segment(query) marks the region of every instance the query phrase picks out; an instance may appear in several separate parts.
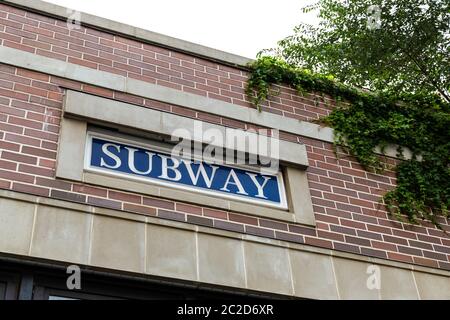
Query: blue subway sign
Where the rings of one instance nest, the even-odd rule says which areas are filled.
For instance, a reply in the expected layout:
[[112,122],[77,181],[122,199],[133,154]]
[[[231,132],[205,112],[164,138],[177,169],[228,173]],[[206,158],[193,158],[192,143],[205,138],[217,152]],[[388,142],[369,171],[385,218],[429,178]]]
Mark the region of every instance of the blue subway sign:
[[153,148],[137,144],[129,140],[114,138],[99,134],[88,134],[85,166],[87,170],[139,180],[159,185],[172,187],[254,203],[286,209],[287,205],[281,171],[277,174],[262,174],[255,170],[249,170],[243,167],[214,164],[201,161],[171,156],[170,151],[162,152],[160,148]]

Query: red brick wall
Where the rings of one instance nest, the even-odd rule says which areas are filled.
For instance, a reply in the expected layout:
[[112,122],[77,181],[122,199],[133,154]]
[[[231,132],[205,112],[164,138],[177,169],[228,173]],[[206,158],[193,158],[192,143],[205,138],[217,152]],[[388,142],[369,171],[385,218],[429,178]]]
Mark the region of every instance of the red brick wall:
[[[426,222],[414,226],[394,221],[379,202],[381,195],[395,185],[395,173],[390,171],[377,175],[364,171],[352,157],[341,154],[337,160],[330,143],[281,132],[280,138],[306,144],[310,166],[307,171],[317,224],[315,228],[276,221],[135,194],[55,179],[55,165],[64,90],[69,88],[135,104],[227,126],[246,129],[255,126],[250,124],[97,87],[5,65],[0,65],[0,188],[144,214],[196,224],[360,254],[423,265],[450,270],[450,237]],[[240,105],[250,107],[244,94],[246,71],[106,33],[83,27],[79,30],[69,31],[64,22],[0,4],[0,44],[33,53],[109,72]],[[316,104],[312,95],[306,98],[297,96],[293,90],[282,88],[282,93],[267,103],[264,110],[300,120],[310,120],[329,113],[329,107],[322,103]],[[450,231],[449,221],[442,220],[444,229]]]
[[[5,6],[0,4],[0,38],[2,45],[92,68],[113,73],[180,90],[244,106],[251,107],[246,98],[244,89],[247,73],[241,70],[173,51],[106,33],[83,27],[78,30],[67,30],[66,22],[53,19]],[[322,115],[326,115],[329,110],[322,102],[320,107],[314,106],[314,100],[297,96],[294,90],[285,89],[279,96],[272,98],[264,110],[293,118],[304,120],[316,119]]]

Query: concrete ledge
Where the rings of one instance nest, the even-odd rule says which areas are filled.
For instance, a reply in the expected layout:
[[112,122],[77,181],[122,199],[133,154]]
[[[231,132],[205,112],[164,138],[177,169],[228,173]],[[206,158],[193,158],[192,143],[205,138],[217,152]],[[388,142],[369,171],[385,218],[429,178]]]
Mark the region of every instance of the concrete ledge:
[[[116,34],[134,38],[143,42],[154,44],[177,51],[188,53],[206,59],[221,62],[225,64],[240,67],[244,67],[253,60],[237,55],[194,43],[154,32],[111,20],[85,13],[81,13],[81,24],[87,26]],[[64,20],[68,19],[71,13],[68,8],[38,0],[28,1],[30,0],[7,0],[2,2],[31,11],[39,13],[45,16],[50,16]]]
[[310,223],[311,219],[304,221],[300,219],[296,219],[296,215],[292,212],[285,211],[278,209],[255,205],[208,195],[199,194],[194,192],[180,190],[167,187],[152,185],[149,183],[141,183],[128,179],[114,177],[95,173],[85,172],[81,181],[88,184],[132,192],[136,192],[145,195],[162,198],[204,206],[225,210],[230,210],[234,212],[243,213],[250,215],[293,223],[295,222],[315,226]]
[[121,76],[102,71],[91,69],[86,67],[33,54],[8,47],[0,46],[0,62],[11,65],[77,81],[139,96],[187,108],[257,125],[295,134],[332,143],[333,139],[333,130],[328,127],[322,127],[316,124],[301,121],[266,112],[260,112],[256,110],[201,96]]
[[[137,277],[151,276],[188,281],[199,286],[210,285],[219,287],[281,294],[287,296],[316,299],[450,299],[450,272],[340,252],[303,245],[293,246],[287,242],[196,226],[123,212],[84,205],[68,208],[65,201],[44,198],[4,190],[0,190],[0,253],[14,256],[28,257],[37,261],[54,261],[58,263],[76,263],[92,268],[133,275]],[[367,286],[368,280],[372,273],[368,272],[369,268],[376,268],[380,281],[380,287],[372,289]],[[120,235],[109,231],[121,229]]]
[[[110,123],[116,125],[124,126],[168,136],[172,136],[177,130],[182,129],[188,131],[193,141],[202,142],[202,137],[198,137],[195,129],[196,123],[201,123],[204,130],[214,130],[221,133],[222,137],[226,137],[227,133],[238,134],[243,134],[251,140],[254,139],[258,140],[258,134],[237,129],[227,128],[220,125],[206,123],[174,114],[167,113],[113,100],[71,90],[67,90],[65,98],[64,109],[64,116],[68,115]],[[279,144],[279,155],[275,154],[273,155],[280,157],[272,159],[295,166],[305,167],[309,165],[305,146],[300,144],[268,137],[268,144],[272,146],[277,143]],[[243,152],[248,150],[247,142],[243,149],[238,143],[233,150]],[[222,147],[222,145],[216,141],[211,143],[217,147]],[[258,150],[257,156],[267,156]]]
[[314,211],[311,198],[306,171],[298,169],[299,168],[285,167],[285,178],[286,188],[288,196],[289,210],[295,213],[296,221],[306,225],[316,226]]
[[87,130],[87,126],[86,122],[72,120],[63,117],[61,120],[61,127],[64,127],[60,134],[60,141],[58,145],[58,149],[57,156],[58,158],[56,172],[56,176],[65,179],[79,181],[83,178],[82,177],[84,159],[85,141],[80,141],[79,136],[85,136]]

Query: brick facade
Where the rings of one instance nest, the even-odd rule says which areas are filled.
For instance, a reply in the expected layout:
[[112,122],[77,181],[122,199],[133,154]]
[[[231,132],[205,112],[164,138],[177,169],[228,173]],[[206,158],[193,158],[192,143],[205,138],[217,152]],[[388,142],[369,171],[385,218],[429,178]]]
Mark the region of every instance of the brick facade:
[[[402,224],[390,217],[380,201],[382,194],[396,185],[395,172],[388,171],[381,175],[364,171],[354,158],[342,153],[336,157],[332,144],[280,131],[280,138],[306,145],[310,166],[307,170],[310,190],[317,224],[315,228],[182,203],[67,181],[55,178],[55,173],[63,98],[66,89],[71,89],[208,122],[241,129],[256,128],[252,124],[197,111],[45,74],[0,64],[0,188],[47,197],[88,204],[233,231],[364,255],[450,270],[450,236],[425,221],[418,225]],[[0,45],[5,46],[64,61],[235,104],[251,109],[244,92],[248,72],[242,68],[232,67],[153,45],[85,27],[75,30],[68,30],[66,22],[0,4]],[[263,111],[301,120],[313,120],[329,113],[333,101],[327,97],[328,103],[317,102],[314,95],[300,97],[291,89],[283,87],[280,95],[272,98],[264,106]],[[449,220],[440,219],[445,231],[450,231]],[[396,160],[387,157],[387,163],[395,164]]]

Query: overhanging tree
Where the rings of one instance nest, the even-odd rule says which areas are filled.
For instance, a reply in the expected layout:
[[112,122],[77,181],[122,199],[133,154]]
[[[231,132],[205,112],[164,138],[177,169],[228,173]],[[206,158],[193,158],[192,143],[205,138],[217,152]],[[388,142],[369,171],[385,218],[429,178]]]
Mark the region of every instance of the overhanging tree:
[[402,146],[412,151],[412,158],[401,162],[397,167],[397,188],[386,193],[384,200],[391,212],[399,218],[415,223],[419,219],[428,219],[440,227],[438,216],[448,217],[450,205],[450,63],[449,55],[450,41],[450,2],[446,0],[321,0],[304,10],[318,9],[321,22],[317,27],[302,25],[295,29],[295,34],[279,42],[279,47],[274,50],[275,56],[267,56],[265,50],[252,65],[247,87],[247,93],[252,102],[258,106],[271,92],[271,84],[287,84],[298,90],[299,95],[306,91],[329,93],[339,101],[344,100],[350,104],[338,104],[329,116],[321,120],[335,128],[335,143],[357,157],[367,170],[383,171],[384,162],[373,153],[375,148],[395,144],[399,146],[399,155],[402,156]]
[[295,34],[279,42],[278,54],[286,61],[300,67],[313,71],[332,75],[341,82],[360,87],[368,88],[372,90],[409,93],[436,92],[449,103],[450,100],[450,4],[447,0],[321,0],[313,6],[304,8],[305,11],[317,8],[322,22],[317,26],[302,24],[295,29]]

